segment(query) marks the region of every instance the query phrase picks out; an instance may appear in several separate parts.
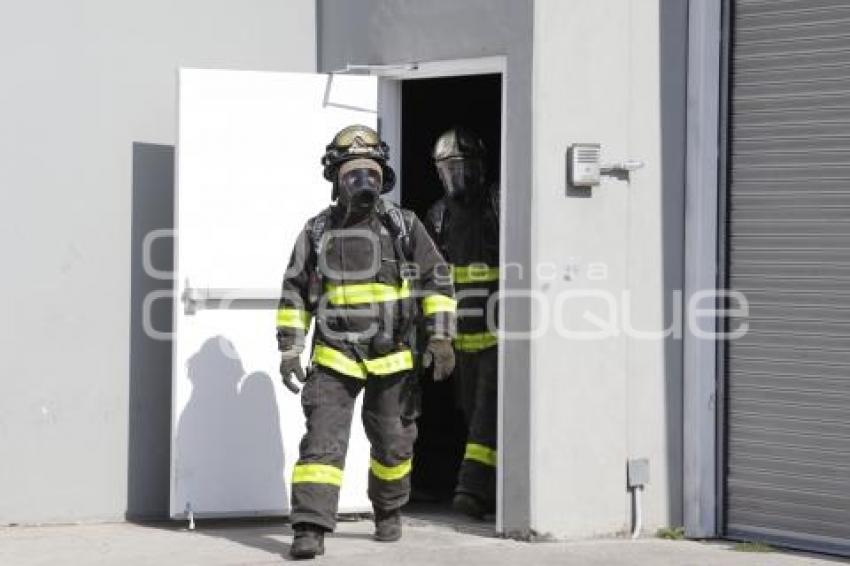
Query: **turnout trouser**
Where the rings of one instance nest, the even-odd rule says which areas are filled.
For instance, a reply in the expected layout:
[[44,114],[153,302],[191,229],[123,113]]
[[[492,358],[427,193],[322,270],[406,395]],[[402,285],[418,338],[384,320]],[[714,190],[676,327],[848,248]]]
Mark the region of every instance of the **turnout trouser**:
[[498,421],[497,394],[497,347],[491,347],[475,352],[468,352],[457,350],[457,366],[455,377],[458,388],[458,398],[466,420],[468,432],[464,456],[460,469],[456,491],[473,495],[490,507],[495,505],[497,449],[497,425]]
[[295,467],[292,482],[292,507],[291,520],[293,524],[304,522],[315,524],[330,530],[335,529],[337,508],[355,401],[361,390],[365,390],[362,408],[363,424],[371,446],[368,496],[375,507],[389,511],[403,506],[409,499],[413,447],[417,432],[415,420],[418,407],[416,376],[408,370],[386,375],[369,375],[364,378],[356,378],[316,365],[314,371],[302,390],[302,405],[306,418],[307,430],[300,444],[300,457]]

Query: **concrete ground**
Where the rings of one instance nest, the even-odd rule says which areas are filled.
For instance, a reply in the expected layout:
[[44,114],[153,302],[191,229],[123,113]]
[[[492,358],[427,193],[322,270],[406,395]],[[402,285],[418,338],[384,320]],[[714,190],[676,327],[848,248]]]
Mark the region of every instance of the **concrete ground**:
[[[646,538],[636,541],[612,539],[557,543],[527,543],[494,538],[488,525],[435,520],[425,512],[405,518],[405,533],[402,542],[392,544],[371,541],[372,523],[367,520],[342,522],[334,535],[326,539],[327,554],[313,563],[332,565],[366,564],[370,566],[509,565],[609,566],[630,565],[673,566],[696,565],[784,566],[837,564],[840,560],[803,554],[779,552],[760,553],[735,551],[735,543],[703,543]],[[179,565],[183,566],[256,565],[275,564],[287,560],[291,531],[285,522],[216,521],[198,523],[196,530],[188,531],[183,524],[139,525],[130,523],[0,528],[0,566],[55,566],[64,564],[141,566]]]

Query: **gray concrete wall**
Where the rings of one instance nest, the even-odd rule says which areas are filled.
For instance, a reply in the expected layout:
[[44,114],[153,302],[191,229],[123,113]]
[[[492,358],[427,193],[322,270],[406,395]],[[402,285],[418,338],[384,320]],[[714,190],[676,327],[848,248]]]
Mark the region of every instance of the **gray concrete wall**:
[[[329,71],[344,68],[346,64],[383,64],[433,61],[498,56],[506,56],[505,96],[507,141],[505,149],[507,173],[505,180],[503,227],[503,252],[505,260],[523,267],[523,273],[529,273],[531,253],[531,147],[532,103],[531,90],[532,68],[532,0],[526,0],[379,0],[318,0],[318,45],[320,70]],[[530,524],[529,493],[529,341],[512,339],[504,349],[506,383],[501,394],[505,400],[504,425],[500,450],[504,462],[503,527],[506,532],[526,533]],[[520,331],[529,328],[530,314],[527,300],[513,300],[504,305],[505,328]],[[505,288],[512,290],[527,289],[529,281],[519,277],[517,269],[509,270]]]
[[[646,530],[682,521],[682,340],[638,336],[623,327],[656,332],[669,327],[681,302],[673,292],[682,288],[687,3],[679,0],[570,0],[536,0],[534,6],[534,104],[533,265],[554,265],[551,272],[536,272],[533,287],[545,300],[549,312],[535,311],[534,326],[550,325],[532,345],[532,524],[537,530],[565,537],[586,537],[614,533],[629,528],[631,507],[626,487],[626,459],[649,457],[652,478],[644,494]],[[604,160],[640,159],[647,164],[628,181],[609,179],[590,191],[568,190],[565,177],[565,158],[568,145],[577,142],[601,142]],[[569,339],[553,327],[557,317],[566,328],[592,332],[600,328],[582,319],[586,312],[615,322],[612,335],[601,339]],[[573,298],[556,307],[565,293],[588,291],[607,294],[614,301],[609,305],[597,298]],[[617,312],[615,319],[606,314],[610,305]]]
[[[0,66],[3,70],[3,87],[0,91],[0,256],[5,264],[0,286],[3,322],[0,338],[0,524],[120,519],[126,516],[163,516],[167,513],[170,401],[170,358],[168,345],[150,342],[139,332],[140,302],[146,291],[171,285],[146,278],[139,266],[139,241],[148,229],[170,227],[173,190],[171,171],[176,124],[176,67],[182,66],[307,71],[315,69],[315,9],[313,0],[188,0],[174,1],[57,0],[9,3],[0,19]],[[168,324],[168,302],[155,307],[154,319]],[[153,251],[168,266],[170,251],[167,247]]]

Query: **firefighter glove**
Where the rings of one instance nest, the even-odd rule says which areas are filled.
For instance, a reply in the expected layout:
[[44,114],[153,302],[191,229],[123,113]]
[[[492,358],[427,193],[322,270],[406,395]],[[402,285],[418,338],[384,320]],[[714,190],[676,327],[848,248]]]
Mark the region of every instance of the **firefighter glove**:
[[439,337],[431,337],[426,348],[423,358],[423,363],[424,367],[430,367],[433,363],[433,375],[434,381],[439,382],[445,380],[452,372],[455,366],[455,359],[454,350],[450,339]]
[[300,361],[300,354],[303,350],[303,347],[295,346],[283,352],[280,367],[280,371],[283,383],[292,393],[297,394],[301,391],[293,380],[293,374],[298,381],[302,383],[306,382],[306,377]]

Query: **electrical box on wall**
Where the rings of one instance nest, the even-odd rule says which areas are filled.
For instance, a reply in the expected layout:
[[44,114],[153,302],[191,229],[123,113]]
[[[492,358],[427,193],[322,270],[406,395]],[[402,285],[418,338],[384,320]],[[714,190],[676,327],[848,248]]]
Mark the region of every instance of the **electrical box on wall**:
[[601,145],[589,143],[572,144],[568,150],[568,183],[574,187],[592,187],[600,184],[601,176],[600,159],[601,161]]
[[649,460],[646,458],[641,458],[637,459],[631,459],[627,461],[627,480],[629,488],[633,488],[647,485],[649,482]]
[[645,166],[642,161],[632,159],[620,162],[610,163],[601,163],[601,143],[577,143],[569,146],[567,153],[567,181],[570,186],[578,188],[588,188],[600,185],[602,176],[607,176],[622,180],[628,181],[632,172]]

